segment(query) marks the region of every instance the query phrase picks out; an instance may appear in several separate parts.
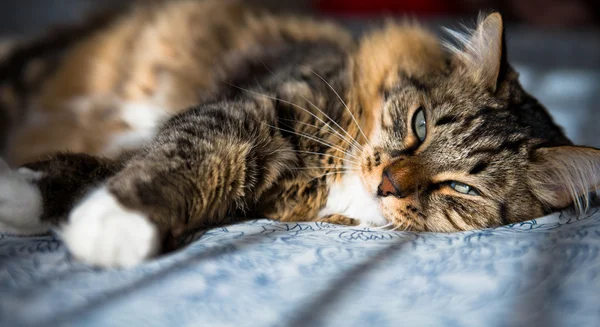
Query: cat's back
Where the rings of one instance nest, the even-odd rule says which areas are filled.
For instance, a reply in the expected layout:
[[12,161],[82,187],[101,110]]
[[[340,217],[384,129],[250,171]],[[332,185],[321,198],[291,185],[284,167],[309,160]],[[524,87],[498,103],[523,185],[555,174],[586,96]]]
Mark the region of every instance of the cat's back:
[[[200,0],[151,1],[136,5],[114,16],[109,23],[66,48],[51,73],[44,76],[40,87],[27,93],[25,117],[10,139],[9,158],[14,164],[35,160],[51,152],[66,150],[115,157],[125,150],[135,149],[154,135],[157,125],[172,114],[218,95],[226,78],[240,58],[283,43],[307,42],[328,42],[344,48],[352,44],[351,37],[342,29],[334,25],[302,18],[273,15],[263,10],[246,6],[238,1]],[[6,106],[7,100],[0,94],[0,102]]]

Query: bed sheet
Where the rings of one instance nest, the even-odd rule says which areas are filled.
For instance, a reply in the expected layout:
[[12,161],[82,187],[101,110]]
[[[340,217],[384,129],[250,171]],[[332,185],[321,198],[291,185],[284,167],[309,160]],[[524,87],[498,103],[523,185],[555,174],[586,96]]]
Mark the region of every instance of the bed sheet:
[[183,250],[131,269],[115,270],[94,269],[73,260],[54,234],[27,238],[0,235],[0,326],[40,325],[49,326],[491,326],[600,326],[600,212],[594,211],[579,220],[564,213],[499,228],[450,234],[400,232],[363,228],[353,228],[323,223],[283,223],[266,220],[257,220],[208,231]]

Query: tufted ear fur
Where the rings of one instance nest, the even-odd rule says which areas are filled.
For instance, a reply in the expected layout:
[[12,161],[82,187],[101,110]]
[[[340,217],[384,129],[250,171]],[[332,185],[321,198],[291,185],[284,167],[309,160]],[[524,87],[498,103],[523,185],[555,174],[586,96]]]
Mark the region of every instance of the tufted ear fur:
[[448,33],[458,41],[459,47],[447,44],[447,46],[454,55],[455,59],[466,68],[468,75],[477,83],[494,92],[502,78],[505,67],[507,65],[503,23],[501,15],[495,12],[480,20],[476,30],[466,34],[448,29]]
[[537,198],[553,209],[565,208],[573,204],[579,213],[587,210],[590,204],[590,193],[596,194],[600,186],[600,150],[594,148],[579,146],[560,146],[558,147],[543,148],[536,150],[533,161],[528,172],[529,185]]

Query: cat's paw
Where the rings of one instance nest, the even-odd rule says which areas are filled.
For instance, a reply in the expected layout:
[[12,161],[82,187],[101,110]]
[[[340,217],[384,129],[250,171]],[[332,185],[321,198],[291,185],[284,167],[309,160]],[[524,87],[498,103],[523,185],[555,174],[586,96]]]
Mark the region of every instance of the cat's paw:
[[125,208],[118,201],[104,186],[103,187],[95,191],[73,210],[69,217],[69,221],[62,231],[62,237],[69,251],[78,259],[92,265],[104,267],[131,267],[157,254],[160,246],[160,239],[158,228],[143,214]]
[[50,227],[39,221],[43,211],[43,200],[40,191],[35,182],[43,175],[39,172],[35,172],[27,168],[23,168],[16,170],[12,170],[0,158],[0,232],[6,232],[19,235],[28,235],[46,232]]

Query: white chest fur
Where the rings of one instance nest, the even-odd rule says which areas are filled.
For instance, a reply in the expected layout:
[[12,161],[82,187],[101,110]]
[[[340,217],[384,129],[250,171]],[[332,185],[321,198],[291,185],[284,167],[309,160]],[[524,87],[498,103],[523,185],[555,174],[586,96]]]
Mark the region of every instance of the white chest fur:
[[325,207],[319,213],[319,217],[323,217],[333,214],[340,214],[350,218],[357,219],[361,222],[361,225],[376,226],[382,226],[388,223],[381,212],[380,205],[376,200],[373,194],[368,193],[358,175],[350,173],[344,175],[341,181],[331,187],[329,193]]

